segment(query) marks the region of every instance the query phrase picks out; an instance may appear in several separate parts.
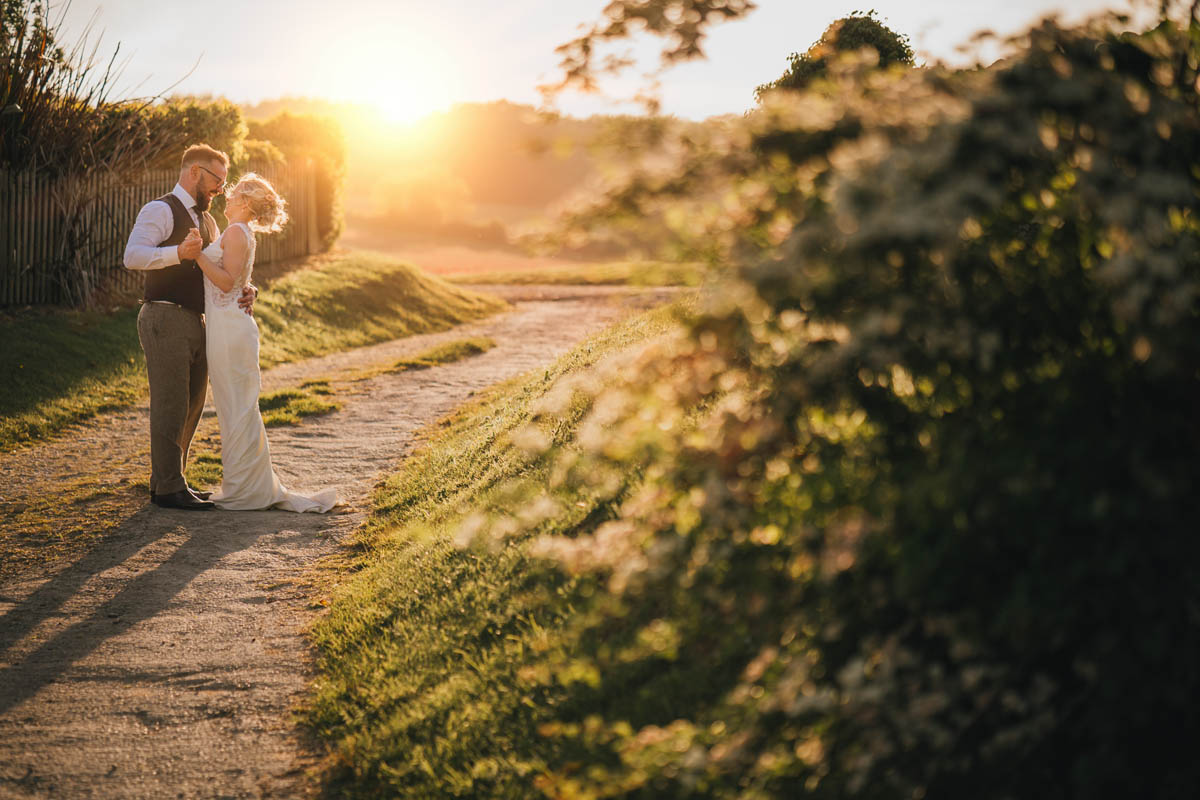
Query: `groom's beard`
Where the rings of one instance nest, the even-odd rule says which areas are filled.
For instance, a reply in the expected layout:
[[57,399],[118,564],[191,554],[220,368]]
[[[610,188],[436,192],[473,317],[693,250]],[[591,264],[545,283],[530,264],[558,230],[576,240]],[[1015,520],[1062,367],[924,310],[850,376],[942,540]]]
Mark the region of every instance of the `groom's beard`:
[[212,198],[208,193],[201,192],[196,200],[196,208],[202,212],[207,211],[210,207]]

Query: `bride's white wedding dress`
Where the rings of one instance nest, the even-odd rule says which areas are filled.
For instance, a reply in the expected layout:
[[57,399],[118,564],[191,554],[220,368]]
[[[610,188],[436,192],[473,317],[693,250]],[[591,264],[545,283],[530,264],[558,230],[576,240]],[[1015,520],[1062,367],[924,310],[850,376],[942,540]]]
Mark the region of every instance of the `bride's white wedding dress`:
[[[255,237],[245,223],[234,223],[204,251],[208,258],[236,276],[230,292],[222,292],[205,276],[206,347],[209,377],[220,429],[223,478],[221,488],[210,499],[220,508],[228,510],[255,510],[273,508],[299,512],[326,512],[337,504],[336,489],[325,489],[309,497],[291,492],[281,484],[272,467],[269,444],[258,404],[261,385],[259,366],[259,332],[255,320],[238,306],[237,301],[244,286],[249,283],[255,255]],[[244,266],[224,264],[222,243],[225,236],[246,236],[247,256]]]

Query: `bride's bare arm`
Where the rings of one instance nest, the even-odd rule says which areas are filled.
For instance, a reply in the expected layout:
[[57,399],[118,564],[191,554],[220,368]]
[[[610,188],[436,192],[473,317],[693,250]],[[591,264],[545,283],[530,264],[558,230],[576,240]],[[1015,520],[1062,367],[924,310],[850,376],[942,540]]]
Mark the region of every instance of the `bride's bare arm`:
[[222,265],[218,265],[201,252],[197,259],[198,264],[203,272],[215,286],[223,292],[228,292],[234,287],[236,280],[236,273],[228,271],[229,267],[244,264],[247,254],[247,243],[244,236],[239,229],[236,234],[230,235],[228,231],[221,241],[223,254]]

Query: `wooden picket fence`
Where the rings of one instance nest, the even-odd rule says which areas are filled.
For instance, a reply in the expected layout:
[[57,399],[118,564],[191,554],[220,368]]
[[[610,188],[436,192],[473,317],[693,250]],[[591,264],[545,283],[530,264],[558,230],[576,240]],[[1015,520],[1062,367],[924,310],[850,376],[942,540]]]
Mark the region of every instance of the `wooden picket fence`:
[[[62,179],[30,174],[0,174],[0,307],[55,304],[87,305],[100,287],[123,290],[141,287],[142,274],[123,268],[124,248],[138,212],[146,202],[170,192],[178,177],[178,170],[150,171],[132,179],[101,175]],[[315,171],[310,163],[276,166],[250,166],[247,171],[258,172],[272,182],[288,202],[289,223],[281,233],[259,237],[255,263],[262,264],[318,253],[321,245],[318,229]]]

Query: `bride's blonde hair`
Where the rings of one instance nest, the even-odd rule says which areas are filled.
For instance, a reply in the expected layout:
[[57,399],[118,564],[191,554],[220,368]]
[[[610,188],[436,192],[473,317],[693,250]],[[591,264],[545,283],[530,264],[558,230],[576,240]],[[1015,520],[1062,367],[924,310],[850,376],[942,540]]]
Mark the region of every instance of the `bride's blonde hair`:
[[251,229],[258,232],[271,233],[281,231],[288,221],[285,200],[266,179],[254,173],[245,173],[226,194],[227,198],[239,197],[245,203],[254,217],[248,224]]

